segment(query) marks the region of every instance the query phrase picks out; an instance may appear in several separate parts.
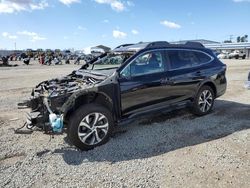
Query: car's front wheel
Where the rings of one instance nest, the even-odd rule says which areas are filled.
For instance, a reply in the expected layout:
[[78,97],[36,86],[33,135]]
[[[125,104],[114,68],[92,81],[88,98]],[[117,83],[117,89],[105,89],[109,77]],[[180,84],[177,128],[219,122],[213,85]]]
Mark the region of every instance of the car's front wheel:
[[105,108],[102,106],[95,104],[88,104],[81,107],[71,116],[69,125],[68,130],[68,136],[71,142],[77,147],[82,150],[87,150],[92,149],[97,146],[101,145],[107,142],[113,129],[114,125],[112,115],[109,110]]
[[193,102],[192,109],[191,109],[194,114],[200,116],[205,115],[211,112],[212,108],[213,108],[215,96],[214,92],[212,88],[208,86],[205,86],[201,87],[195,98]]

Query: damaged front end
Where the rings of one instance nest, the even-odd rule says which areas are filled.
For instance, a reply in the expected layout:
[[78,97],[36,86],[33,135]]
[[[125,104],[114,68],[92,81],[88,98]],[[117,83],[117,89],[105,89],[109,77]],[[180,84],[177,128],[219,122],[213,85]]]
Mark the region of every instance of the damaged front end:
[[37,127],[43,130],[47,133],[61,133],[64,127],[64,112],[62,111],[62,107],[73,93],[86,89],[91,88],[96,84],[104,80],[107,77],[104,75],[99,75],[91,73],[88,71],[80,69],[65,77],[61,78],[54,79],[42,82],[35,87],[32,91],[30,99],[18,104],[18,109],[30,108],[32,112],[27,113],[27,117],[26,124],[29,129]]

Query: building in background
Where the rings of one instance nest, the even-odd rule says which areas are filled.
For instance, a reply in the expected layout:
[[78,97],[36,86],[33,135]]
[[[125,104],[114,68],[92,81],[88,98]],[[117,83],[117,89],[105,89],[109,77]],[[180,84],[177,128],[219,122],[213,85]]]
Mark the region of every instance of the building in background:
[[211,44],[205,44],[205,47],[215,50],[219,52],[225,51],[232,52],[236,50],[244,52],[246,54],[246,58],[249,59],[250,59],[250,42],[246,42],[242,43],[227,43]]

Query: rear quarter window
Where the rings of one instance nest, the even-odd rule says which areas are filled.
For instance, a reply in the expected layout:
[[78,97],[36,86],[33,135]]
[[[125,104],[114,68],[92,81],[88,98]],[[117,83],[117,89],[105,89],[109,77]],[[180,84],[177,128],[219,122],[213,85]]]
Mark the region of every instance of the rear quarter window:
[[166,54],[168,60],[170,65],[170,69],[180,69],[189,68],[205,64],[211,61],[212,59],[210,56],[205,53],[197,51],[187,50],[168,50]]
[[197,52],[199,51],[195,52],[194,53],[195,57],[196,55],[197,60],[198,61],[194,62],[194,66],[204,64],[210,62],[212,59],[210,56],[202,52]]

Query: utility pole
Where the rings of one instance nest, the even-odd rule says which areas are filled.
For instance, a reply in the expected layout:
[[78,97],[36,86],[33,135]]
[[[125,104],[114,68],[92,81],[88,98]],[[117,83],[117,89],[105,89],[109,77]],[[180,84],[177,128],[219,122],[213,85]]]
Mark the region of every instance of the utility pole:
[[16,52],[16,42],[14,42],[14,49]]
[[229,35],[229,36],[230,39],[228,40],[232,41],[234,35]]

